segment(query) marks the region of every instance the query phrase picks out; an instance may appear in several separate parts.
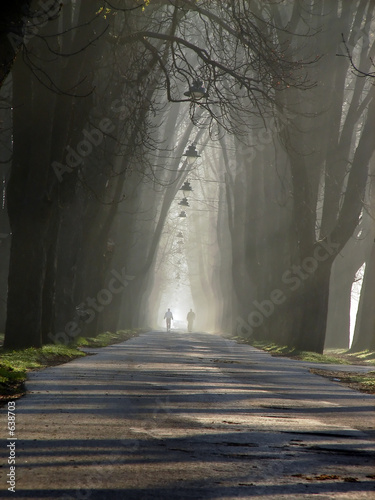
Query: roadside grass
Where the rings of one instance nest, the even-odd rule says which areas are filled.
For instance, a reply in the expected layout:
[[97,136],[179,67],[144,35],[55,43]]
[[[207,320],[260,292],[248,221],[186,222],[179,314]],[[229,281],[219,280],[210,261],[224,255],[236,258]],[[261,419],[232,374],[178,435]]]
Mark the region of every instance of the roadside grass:
[[355,364],[364,365],[375,365],[375,352],[367,351],[358,352],[354,353],[344,349],[326,349],[323,354],[320,354],[308,351],[302,351],[290,346],[282,346],[275,343],[264,341],[252,340],[241,337],[230,337],[238,342],[250,344],[254,347],[268,352],[273,356],[281,356],[311,362],[329,364],[342,364],[351,365]]
[[356,372],[351,372],[349,373],[341,371],[334,371],[311,368],[310,372],[327,378],[335,382],[341,383],[359,391],[371,394],[375,394],[375,371],[370,371],[365,374]]
[[109,331],[102,333],[95,337],[85,338],[87,337],[78,337],[74,344],[78,347],[91,347],[96,348],[103,347],[120,342],[123,342],[137,336],[141,333],[147,331],[140,329],[135,329],[131,330],[121,330],[114,332],[109,332]]
[[120,330],[116,332],[104,332],[96,337],[84,338],[82,337],[75,340],[74,344],[69,345],[57,344],[49,344],[39,348],[31,348],[15,350],[7,350],[0,346],[0,403],[19,398],[25,394],[25,383],[28,372],[42,369],[50,366],[54,366],[68,362],[76,358],[82,357],[88,354],[79,348],[92,347],[98,348],[107,346],[115,343],[122,342],[140,334],[145,330],[136,329],[132,330]]
[[352,361],[351,364],[375,365],[375,351],[364,350],[359,352],[351,352],[350,350],[340,349],[328,349],[324,351],[330,354],[330,355],[342,357]]
[[74,347],[52,344],[54,345],[46,345],[41,348],[30,348],[18,350],[6,350],[0,347],[0,401],[19,398],[25,393],[25,388],[24,384],[27,377],[27,372],[67,362],[77,357],[86,356],[83,352]]
[[[249,344],[256,348],[268,352],[273,356],[287,357],[293,359],[323,364],[359,365],[364,366],[375,366],[375,352],[366,350],[359,352],[353,352],[343,349],[326,349],[323,354],[306,351],[300,351],[293,347],[283,346],[270,342],[253,340],[238,336],[229,337],[240,343],[244,343]],[[372,394],[375,394],[375,371],[371,371],[366,373],[353,372],[349,373],[340,371],[334,371],[311,368],[310,371],[315,374],[328,378],[332,381],[339,382],[356,390]]]
[[268,352],[274,356],[282,356],[305,361],[318,363],[333,364],[352,364],[347,360],[338,356],[331,355],[325,354],[320,354],[308,351],[302,351],[295,348],[294,347],[282,346],[273,343],[258,341],[252,341],[251,344],[252,346],[263,350]]

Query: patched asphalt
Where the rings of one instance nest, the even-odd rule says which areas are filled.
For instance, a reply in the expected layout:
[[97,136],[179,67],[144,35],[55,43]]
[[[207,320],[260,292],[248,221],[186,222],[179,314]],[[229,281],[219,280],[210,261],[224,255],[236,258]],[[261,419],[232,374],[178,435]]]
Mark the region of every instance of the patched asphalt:
[[[16,493],[8,492],[9,456],[6,407],[2,408],[0,424],[3,429],[0,464],[1,498],[82,500],[215,499],[375,499],[375,445],[374,396],[358,392],[308,372],[311,364],[277,357],[214,334],[153,331],[117,345],[90,351],[92,355],[63,365],[31,373],[27,385],[28,394],[16,402],[16,476]],[[324,365],[328,369],[346,369],[360,371],[358,366]]]

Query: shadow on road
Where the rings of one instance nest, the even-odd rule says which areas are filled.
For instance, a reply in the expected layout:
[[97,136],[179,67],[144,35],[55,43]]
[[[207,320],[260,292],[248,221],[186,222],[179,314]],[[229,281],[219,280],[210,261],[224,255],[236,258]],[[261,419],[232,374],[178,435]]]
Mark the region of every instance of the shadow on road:
[[[32,374],[28,386],[30,393],[17,403],[17,498],[106,499],[159,499],[306,498],[312,495],[322,498],[349,498],[358,499],[374,498],[373,466],[375,457],[374,446],[368,435],[375,397],[357,393],[310,374],[307,369],[291,360],[272,357],[261,351],[213,335],[151,332],[122,344],[98,350],[98,354]],[[6,452],[2,448],[2,463],[6,465]]]

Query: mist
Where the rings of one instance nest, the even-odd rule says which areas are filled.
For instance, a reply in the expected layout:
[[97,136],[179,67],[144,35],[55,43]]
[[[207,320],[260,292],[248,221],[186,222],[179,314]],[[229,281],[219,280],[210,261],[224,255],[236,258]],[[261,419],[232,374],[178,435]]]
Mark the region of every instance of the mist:
[[[1,98],[2,141],[0,146],[2,181],[0,268],[0,324],[7,348],[37,347],[50,342],[68,343],[76,337],[135,327],[165,329],[164,315],[168,307],[174,312],[176,329],[186,329],[186,316],[191,308],[196,313],[195,328],[199,331],[221,332],[322,353],[324,348],[349,348],[351,344],[370,349],[374,341],[374,312],[369,299],[372,293],[373,249],[374,88],[372,59],[374,26],[372,2],[256,2],[237,15],[223,1],[193,6],[188,2],[154,2],[132,9],[138,2],[125,2],[121,7],[76,1],[51,5],[48,17],[35,3],[26,13],[40,24],[25,24],[23,40],[14,35],[7,49],[13,56],[2,77]],[[8,12],[16,17],[26,11]],[[246,35],[237,36],[235,26]]]
[[375,0],[14,0],[1,3],[0,29],[0,407],[4,408],[4,444],[0,456],[3,484],[17,498],[120,500],[343,498],[367,499],[374,493],[375,295],[375,138]]

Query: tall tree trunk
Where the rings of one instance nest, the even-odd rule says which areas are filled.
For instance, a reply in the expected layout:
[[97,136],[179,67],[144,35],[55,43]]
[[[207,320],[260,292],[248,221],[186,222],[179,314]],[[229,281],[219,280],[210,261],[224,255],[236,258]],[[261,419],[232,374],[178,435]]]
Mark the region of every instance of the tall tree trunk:
[[57,256],[57,246],[59,226],[59,208],[55,205],[51,216],[51,220],[48,233],[46,237],[46,268],[43,285],[42,312],[42,343],[45,344],[50,343],[50,339],[55,333],[56,293],[56,278]]
[[365,215],[352,238],[351,237],[341,252],[337,256],[332,267],[330,289],[329,309],[328,313],[326,339],[325,347],[349,349],[350,340],[350,319],[352,287],[356,273],[366,259],[366,255],[368,255],[369,239],[372,241],[371,233],[366,236],[368,222]]
[[45,241],[47,221],[43,218],[37,218],[37,214],[32,211],[29,215],[23,214],[22,220],[19,220],[17,224],[12,224],[12,237],[8,284],[8,301],[6,331],[4,347],[10,349],[30,347],[42,347],[42,312],[44,280],[46,269],[46,260]]
[[351,297],[352,284],[354,279],[354,274],[345,272],[340,281],[337,277],[335,282],[331,282],[330,291],[329,312],[327,320],[327,328],[325,344],[325,348],[345,349],[349,349],[350,331],[350,319]]
[[296,323],[293,330],[292,343],[297,349],[319,353],[323,353],[325,338],[328,307],[330,276],[332,262],[325,262],[320,264],[314,273],[303,282],[301,284],[301,293],[299,293],[296,302]]
[[[42,331],[43,291],[47,257],[46,253],[49,227],[54,202],[48,198],[46,187],[49,171],[51,126],[56,95],[49,93],[34,80],[30,80],[29,70],[24,62],[19,59],[15,63],[13,75],[14,93],[14,152],[12,168],[7,190],[7,205],[12,234],[10,262],[8,281],[8,299],[7,318],[4,345],[8,348],[15,348],[31,346],[41,347],[42,342]],[[39,117],[39,126],[35,126],[35,116]]]

